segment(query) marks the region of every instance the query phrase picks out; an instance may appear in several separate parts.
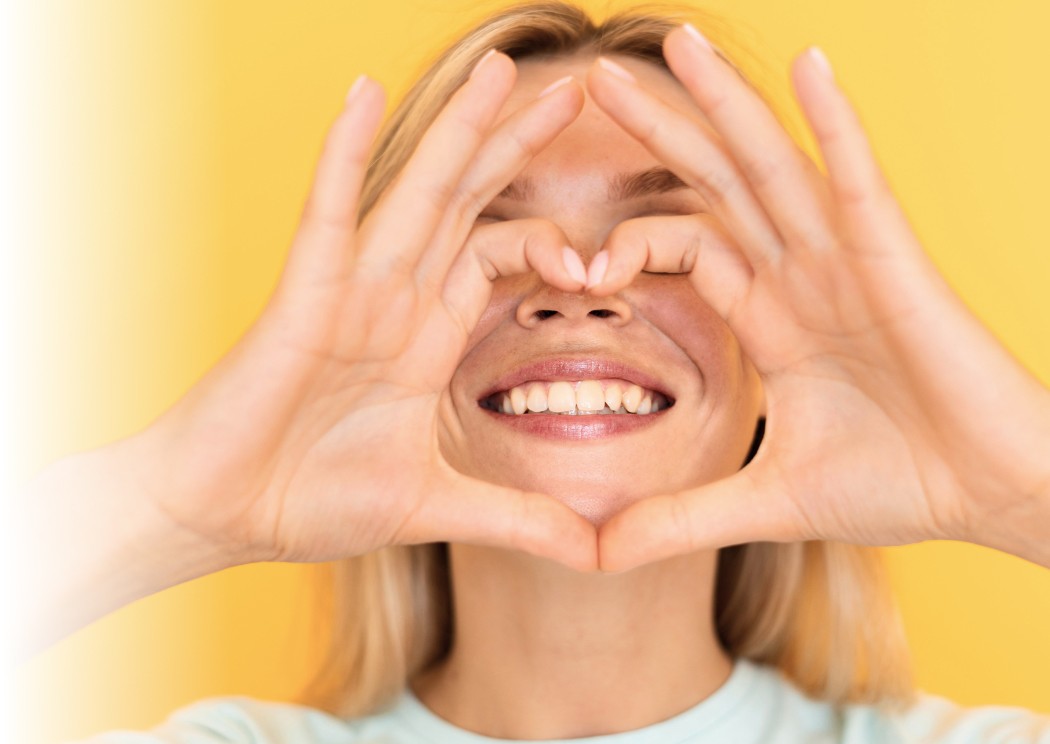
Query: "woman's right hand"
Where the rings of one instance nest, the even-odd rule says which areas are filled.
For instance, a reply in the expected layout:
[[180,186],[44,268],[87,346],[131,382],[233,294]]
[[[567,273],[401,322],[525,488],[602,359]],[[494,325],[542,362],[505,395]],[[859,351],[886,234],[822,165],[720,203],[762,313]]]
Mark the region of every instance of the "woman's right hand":
[[495,52],[482,60],[433,123],[403,170],[360,224],[357,217],[361,184],[385,102],[381,87],[362,77],[328,134],[305,209],[280,280],[261,316],[232,350],[169,410],[133,439],[136,451],[147,454],[143,488],[165,516],[243,561],[323,561],[352,556],[393,544],[453,541],[502,546],[544,556],[581,570],[596,568],[596,537],[592,526],[569,508],[547,496],[518,491],[466,478],[445,462],[437,443],[438,409],[473,328],[489,301],[492,278],[535,269],[552,286],[579,292],[585,282],[582,263],[563,256],[566,239],[552,224],[538,221],[509,231],[497,224],[474,226],[477,213],[545,146],[578,115],[584,99],[580,86],[568,81],[497,123],[496,119],[513,86],[516,66],[507,56]]

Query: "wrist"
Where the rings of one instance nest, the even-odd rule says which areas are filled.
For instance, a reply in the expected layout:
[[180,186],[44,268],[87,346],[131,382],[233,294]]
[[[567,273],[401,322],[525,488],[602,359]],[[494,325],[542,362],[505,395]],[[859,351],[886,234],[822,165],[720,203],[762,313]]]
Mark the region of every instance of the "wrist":
[[22,532],[24,543],[19,550],[28,574],[21,577],[28,610],[23,616],[28,624],[20,633],[30,655],[123,606],[161,590],[237,564],[234,557],[173,522],[155,504],[142,484],[150,465],[138,440],[131,438],[98,449],[70,455],[42,469],[23,491],[21,505],[26,517]]
[[131,574],[137,578],[141,590],[149,593],[227,568],[251,562],[226,546],[208,539],[171,518],[160,506],[154,494],[160,487],[160,452],[140,433],[85,454],[84,472],[96,486],[97,494],[112,494],[105,500],[120,550],[128,559],[141,561],[140,569]]
[[985,514],[979,522],[975,522],[960,539],[1011,554],[1050,569],[1050,495],[1041,492],[1028,495],[1018,500],[1013,508],[999,512]]
[[1024,451],[1017,453],[1013,463],[1019,468],[1016,477],[999,479],[1001,484],[1008,484],[1005,497],[994,500],[994,506],[986,506],[978,513],[971,513],[959,539],[1000,550],[1050,568],[1050,463],[1046,462],[1045,453],[1050,451],[1050,391],[1046,391],[1041,400],[1045,402],[1036,418],[1038,425],[1029,429],[1024,440]]

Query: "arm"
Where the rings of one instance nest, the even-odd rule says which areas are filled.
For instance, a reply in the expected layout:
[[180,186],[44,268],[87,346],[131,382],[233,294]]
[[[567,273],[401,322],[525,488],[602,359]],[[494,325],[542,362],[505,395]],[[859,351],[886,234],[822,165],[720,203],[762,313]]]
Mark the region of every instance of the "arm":
[[110,446],[66,458],[42,471],[22,494],[26,594],[29,601],[16,642],[33,652],[135,599],[223,568],[258,561],[314,562],[347,558],[391,545],[454,541],[519,549],[590,571],[596,564],[595,531],[587,520],[554,498],[466,478],[445,461],[437,437],[440,400],[489,301],[494,278],[536,270],[551,286],[578,291],[584,282],[563,263],[567,237],[551,223],[536,222],[511,236],[500,224],[476,226],[478,206],[486,204],[581,111],[584,92],[574,84],[555,86],[499,122],[496,117],[513,88],[516,67],[504,54],[485,55],[428,129],[417,150],[359,226],[358,201],[386,99],[379,84],[364,78],[352,88],[326,139],[300,224],[276,290],[258,320],[226,355],[146,431]]
[[1031,442],[1031,450],[1042,463],[1042,469],[1034,469],[1023,484],[1018,487],[1016,500],[990,507],[970,520],[968,528],[955,538],[1006,552],[1050,569],[1050,461],[1050,393],[1044,396],[1047,402],[1042,418],[1046,435]]
[[159,591],[242,562],[166,516],[151,500],[140,475],[148,470],[150,459],[145,443],[139,438],[128,438],[102,448],[70,455],[45,467],[24,487],[17,500],[24,518],[19,520],[21,541],[16,581],[22,585],[23,601],[15,632],[16,655],[21,661],[118,608]]

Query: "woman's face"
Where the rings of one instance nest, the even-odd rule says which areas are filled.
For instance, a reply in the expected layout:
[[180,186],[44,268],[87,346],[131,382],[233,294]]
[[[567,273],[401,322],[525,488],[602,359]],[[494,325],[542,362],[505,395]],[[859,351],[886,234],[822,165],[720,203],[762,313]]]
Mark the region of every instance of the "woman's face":
[[[638,499],[712,481],[738,470],[746,457],[762,405],[759,379],[727,326],[697,294],[685,275],[642,273],[622,292],[601,298],[559,291],[532,274],[496,279],[491,301],[470,339],[442,407],[440,434],[443,453],[457,470],[486,481],[551,494],[597,525]],[[491,201],[478,223],[539,217],[557,224],[587,265],[616,225],[639,216],[691,214],[708,210],[699,194],[688,188],[625,197],[614,188],[632,175],[663,166],[588,98],[580,116],[518,175],[529,187]],[[556,79],[572,74],[581,84],[594,57],[520,62],[517,85],[500,116],[516,111]],[[703,120],[701,112],[670,74],[647,62],[617,57],[642,83],[669,103]],[[580,413],[616,401],[616,387],[634,413]],[[669,406],[647,414],[633,403],[648,396]],[[563,409],[575,403],[577,413],[519,412],[525,399],[527,407]]]

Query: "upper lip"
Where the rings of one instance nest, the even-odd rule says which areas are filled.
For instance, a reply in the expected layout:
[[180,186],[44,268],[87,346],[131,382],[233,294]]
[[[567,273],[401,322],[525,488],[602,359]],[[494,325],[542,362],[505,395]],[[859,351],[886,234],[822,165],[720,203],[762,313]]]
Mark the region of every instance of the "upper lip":
[[552,357],[536,360],[507,372],[490,385],[478,399],[482,400],[498,392],[503,392],[528,381],[554,381],[565,380],[569,381],[593,379],[618,378],[662,394],[672,401],[675,397],[665,384],[651,374],[614,358],[591,356],[582,357]]

